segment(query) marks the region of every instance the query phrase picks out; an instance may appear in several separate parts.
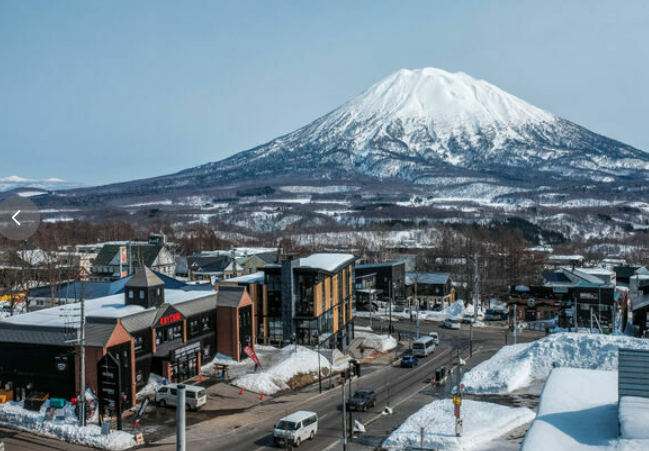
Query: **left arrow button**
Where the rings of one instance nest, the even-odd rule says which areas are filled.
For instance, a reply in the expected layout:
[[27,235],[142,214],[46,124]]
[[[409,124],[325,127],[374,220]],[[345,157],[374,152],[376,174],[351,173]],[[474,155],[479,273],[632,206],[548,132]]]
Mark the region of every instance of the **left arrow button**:
[[12,217],[13,221],[20,226],[21,225],[19,221],[16,218],[16,217],[20,212],[22,210],[18,210]]

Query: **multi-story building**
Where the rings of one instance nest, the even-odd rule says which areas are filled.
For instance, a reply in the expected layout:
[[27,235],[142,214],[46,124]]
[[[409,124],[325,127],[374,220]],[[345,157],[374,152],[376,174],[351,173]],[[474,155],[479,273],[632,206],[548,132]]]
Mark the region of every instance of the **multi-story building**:
[[262,324],[260,328],[264,343],[283,345],[294,343],[305,345],[344,349],[353,338],[353,316],[352,309],[354,270],[356,257],[350,254],[320,253],[305,258],[287,259],[278,264],[267,265],[263,268],[264,278],[262,301]]
[[174,276],[176,263],[173,256],[163,243],[136,242],[106,243],[95,259],[92,266],[91,280],[116,280],[134,273],[137,268],[147,267],[170,277]]
[[378,301],[402,303],[406,301],[406,287],[405,283],[406,269],[405,261],[399,261],[356,265],[355,270],[356,277],[371,274],[375,274],[375,285],[374,287],[377,291]]

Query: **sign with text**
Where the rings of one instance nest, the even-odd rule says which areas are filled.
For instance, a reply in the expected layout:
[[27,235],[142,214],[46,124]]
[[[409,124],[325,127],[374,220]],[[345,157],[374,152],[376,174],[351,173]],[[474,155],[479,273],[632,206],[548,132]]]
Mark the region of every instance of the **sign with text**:
[[122,264],[126,264],[127,262],[127,247],[125,246],[121,246],[120,249],[120,263]]
[[201,342],[196,342],[181,348],[177,349],[173,351],[173,356],[174,360],[192,356],[196,354],[201,351]]
[[177,312],[161,317],[158,323],[162,326],[177,322],[181,320],[181,314]]
[[244,346],[243,351],[248,357],[252,359],[259,368],[263,367],[262,366],[254,350],[249,346]]

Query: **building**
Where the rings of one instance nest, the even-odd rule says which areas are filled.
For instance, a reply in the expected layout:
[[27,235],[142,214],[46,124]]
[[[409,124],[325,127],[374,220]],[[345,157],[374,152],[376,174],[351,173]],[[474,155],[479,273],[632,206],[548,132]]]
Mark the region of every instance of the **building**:
[[355,278],[356,309],[360,311],[376,311],[381,306],[378,300],[382,293],[382,291],[376,289],[376,273],[366,273],[368,274],[358,275]]
[[[98,395],[102,413],[107,410],[117,413],[118,397],[124,409],[135,406],[135,393],[146,384],[151,373],[159,374],[173,382],[178,382],[201,376],[201,364],[210,360],[218,351],[239,360],[241,356],[239,350],[246,345],[254,346],[254,306],[244,288],[234,287],[218,292],[165,289],[163,281],[147,267],[137,272],[125,285],[123,293],[85,301],[86,321],[86,385]],[[79,392],[79,349],[75,342],[79,337],[80,322],[79,304],[65,305],[14,316],[0,321],[0,381],[24,388],[48,393],[52,396],[70,398]]]
[[509,302],[510,318],[515,310],[518,321],[535,321],[552,319],[558,317],[560,326],[566,328],[575,327],[575,317],[579,327],[590,327],[592,319],[596,326],[597,321],[603,328],[612,330],[614,326],[617,315],[625,316],[626,309],[625,292],[616,289],[614,272],[599,268],[560,268],[559,270],[542,274],[544,282],[542,286],[515,285],[510,288]]
[[405,276],[406,272],[405,261],[400,261],[379,263],[363,264],[355,266],[355,271],[356,277],[371,274],[375,274],[376,280],[375,289],[381,293],[377,296],[379,301],[401,303],[406,302]]
[[263,288],[264,282],[264,271],[254,273],[227,279],[217,284],[218,289],[225,286],[236,286],[245,287],[254,305],[256,319],[255,320],[256,333],[255,334],[259,343],[263,343],[264,339],[263,326],[264,322],[263,318],[263,296],[264,292]]
[[206,283],[215,283],[224,278],[224,272],[231,263],[233,259],[228,255],[218,255],[216,256],[195,256],[187,258],[187,275],[190,281],[203,281]]
[[419,309],[428,310],[433,310],[436,306],[440,307],[455,302],[455,291],[453,287],[451,278],[449,273],[438,272],[430,273],[409,273],[406,274],[406,295],[409,302],[414,302],[415,292],[415,283],[416,287],[417,299],[419,303]]
[[344,349],[353,338],[353,314],[352,309],[354,270],[356,257],[350,254],[320,253],[305,258],[287,259],[278,264],[267,265],[263,268],[264,276],[263,296],[262,301],[263,323],[262,327],[264,344],[284,345],[294,343],[305,345]]
[[[58,284],[54,284],[42,286],[30,289],[27,296],[29,300],[30,308],[34,310],[64,304],[78,302],[82,292],[84,299],[89,300],[111,295],[123,293],[126,283],[135,276],[131,275],[120,279],[112,281],[85,281],[71,280],[62,282]],[[174,289],[188,291],[193,290],[212,291],[213,287],[202,285],[191,285],[153,270],[154,274],[162,280],[166,289]]]
[[107,280],[116,280],[134,273],[137,268],[147,267],[172,278],[175,273],[175,259],[163,243],[135,242],[107,243],[102,247],[94,261],[90,279],[94,281]]

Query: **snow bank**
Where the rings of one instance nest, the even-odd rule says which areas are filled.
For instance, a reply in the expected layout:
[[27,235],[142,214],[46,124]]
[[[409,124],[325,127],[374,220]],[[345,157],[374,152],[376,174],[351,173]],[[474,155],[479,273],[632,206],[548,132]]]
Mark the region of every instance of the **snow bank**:
[[450,399],[436,400],[425,406],[410,417],[384,441],[383,447],[389,450],[399,450],[420,445],[420,428],[425,426],[424,441],[424,447],[432,449],[457,450],[469,449],[499,437],[511,430],[533,420],[534,412],[526,408],[513,408],[497,404],[467,400],[463,400],[462,409],[462,416],[464,423],[464,431],[461,437],[456,437],[455,430],[454,406]]
[[355,335],[359,338],[364,338],[361,346],[366,349],[373,349],[379,352],[386,352],[396,348],[398,345],[398,340],[391,336],[386,334],[382,335],[356,330]]
[[132,435],[121,431],[114,431],[107,435],[101,435],[101,428],[96,425],[90,425],[80,428],[76,423],[65,421],[52,421],[44,419],[44,409],[40,412],[34,412],[23,409],[22,402],[9,402],[0,406],[0,425],[15,429],[26,431],[41,436],[59,439],[71,443],[108,450],[122,450],[134,447],[136,443]]
[[[425,319],[428,321],[443,321],[449,318],[461,319],[465,314],[469,315],[473,315],[474,310],[472,304],[468,304],[465,308],[463,300],[458,300],[449,306],[448,306],[443,310],[439,312],[428,312]],[[483,316],[481,312],[478,312],[481,318]]]
[[[282,356],[281,360],[268,368],[244,375],[232,381],[234,385],[256,393],[273,394],[281,391],[290,389],[296,378],[302,375],[312,375],[316,380],[318,376],[318,353],[302,346],[290,346],[279,351]],[[320,356],[320,368],[329,370],[331,363],[324,356]]]
[[466,393],[507,393],[523,387],[529,386],[532,382],[546,379],[554,367],[588,368],[606,370],[617,370],[618,348],[649,349],[649,341],[630,337],[592,334],[557,333],[531,343],[506,346],[488,360],[483,362],[464,375],[463,380]]
[[139,391],[137,393],[137,397],[147,396],[151,395],[155,395],[155,394],[160,386],[163,385],[164,379],[163,377],[153,373],[151,373],[148,380],[146,385]]
[[558,368],[551,373],[544,387],[538,408],[537,417],[532,424],[522,444],[521,451],[569,450],[573,451],[644,450],[649,449],[649,440],[631,440],[619,439],[617,433],[617,372],[569,368]]
[[[649,399],[645,398],[630,396],[623,396],[620,400],[618,413],[621,437],[628,439],[645,439],[649,440],[649,409]],[[647,445],[649,448],[649,441]]]

